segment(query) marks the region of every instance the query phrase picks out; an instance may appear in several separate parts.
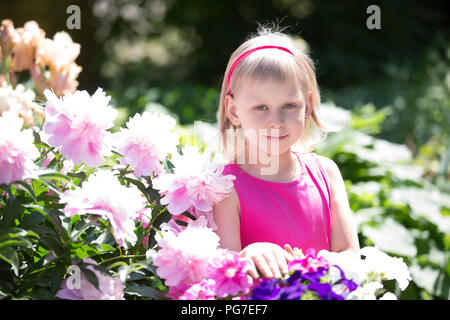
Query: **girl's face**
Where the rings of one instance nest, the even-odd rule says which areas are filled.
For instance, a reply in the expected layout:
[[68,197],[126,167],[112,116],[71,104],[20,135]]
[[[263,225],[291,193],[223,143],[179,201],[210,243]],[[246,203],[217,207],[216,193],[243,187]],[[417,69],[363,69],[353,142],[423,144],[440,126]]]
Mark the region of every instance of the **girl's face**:
[[227,96],[225,102],[228,117],[233,122],[239,121],[240,125],[239,129],[242,129],[250,150],[258,149],[258,152],[263,151],[268,155],[280,155],[290,150],[291,146],[295,144],[303,134],[305,122],[305,116],[310,114],[311,96],[309,93],[308,99],[305,99],[303,92],[296,84],[290,81],[264,80],[259,82],[251,81],[243,81],[243,85],[234,93],[234,97]]

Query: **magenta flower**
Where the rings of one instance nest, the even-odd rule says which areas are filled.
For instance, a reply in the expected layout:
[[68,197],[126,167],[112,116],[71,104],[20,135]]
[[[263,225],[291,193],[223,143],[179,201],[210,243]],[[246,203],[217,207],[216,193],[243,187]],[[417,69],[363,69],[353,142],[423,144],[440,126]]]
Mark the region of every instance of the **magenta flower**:
[[289,271],[297,270],[303,273],[316,273],[319,267],[324,267],[328,269],[329,265],[327,260],[322,257],[317,257],[314,249],[308,249],[304,258],[300,259],[296,259],[288,263],[288,267]]
[[[119,277],[111,277],[97,270],[92,266],[88,266],[87,269],[93,271],[97,277],[98,281],[98,289],[88,281],[86,277],[79,269],[75,269],[78,274],[73,274],[62,282],[61,289],[57,292],[56,296],[62,299],[77,300],[124,300],[124,294],[123,292],[124,286]],[[97,265],[97,262],[89,258],[84,258],[83,262]]]
[[253,278],[248,274],[249,264],[248,260],[239,257],[239,253],[228,250],[222,250],[222,254],[219,256],[211,259],[207,273],[207,277],[215,281],[216,294],[220,297],[225,297],[229,295],[235,295],[240,292],[244,295],[248,293],[253,284]]
[[105,161],[103,156],[111,154],[107,141],[109,140],[110,133],[106,130],[114,126],[114,120],[117,115],[117,111],[108,105],[111,97],[107,97],[100,87],[91,97],[86,91],[76,91],[74,94],[70,93],[60,99],[52,92],[48,90],[44,91],[47,101],[45,109],[45,121],[43,125],[43,131],[47,135],[46,139],[51,147],[61,147],[61,154],[66,158],[73,161],[75,165],[79,165],[83,162],[92,167],[96,167]]
[[189,288],[185,290],[183,294],[177,299],[181,300],[215,300],[216,295],[215,288],[215,281],[211,279],[208,279],[192,284]]
[[120,159],[121,164],[128,164],[134,169],[134,173],[136,177],[151,175],[154,171],[158,175],[164,170],[160,163],[164,160],[169,153],[176,153],[179,141],[179,137],[172,131],[176,124],[176,120],[169,115],[159,114],[154,114],[149,112],[145,112],[141,115],[137,114],[126,123],[127,129],[121,129],[121,131],[113,135],[114,141],[118,152],[124,156],[124,159]]
[[161,195],[165,195],[161,200],[161,204],[165,205],[168,204],[168,211],[174,215],[178,215],[186,211],[191,212],[195,212],[197,216],[199,211],[207,212],[212,210],[213,204],[220,201],[227,196],[233,187],[233,180],[236,178],[232,175],[223,175],[223,165],[218,165],[210,160],[212,150],[208,150],[204,154],[200,154],[197,147],[187,146],[183,148],[183,155],[175,154],[173,160],[174,166],[174,174],[163,174],[153,180],[154,189],[158,189]]
[[205,227],[198,227],[194,225],[188,225],[188,227],[177,234],[169,230],[163,232],[163,238],[157,238],[160,248],[157,255],[154,260],[154,263],[157,268],[156,272],[159,277],[165,279],[165,285],[171,287],[184,287],[204,279],[209,262],[209,260],[218,254],[219,237],[210,229]]
[[135,227],[135,221],[139,216],[140,210],[145,207],[145,199],[140,193],[138,189],[131,186],[128,187],[121,185],[117,178],[109,171],[98,171],[89,177],[89,180],[84,182],[81,188],[65,191],[61,196],[61,203],[65,203],[64,212],[67,216],[71,217],[76,214],[81,215],[89,214],[98,215],[104,219],[108,219],[111,224],[114,236],[120,246],[127,247],[126,241],[135,244],[138,236],[134,233]]
[[0,184],[9,184],[15,181],[22,181],[26,178],[37,178],[35,171],[39,168],[35,165],[34,160],[39,157],[39,153],[33,143],[34,139],[33,134],[31,129],[21,130],[23,125],[24,120],[14,113],[9,111],[3,113],[0,119]]

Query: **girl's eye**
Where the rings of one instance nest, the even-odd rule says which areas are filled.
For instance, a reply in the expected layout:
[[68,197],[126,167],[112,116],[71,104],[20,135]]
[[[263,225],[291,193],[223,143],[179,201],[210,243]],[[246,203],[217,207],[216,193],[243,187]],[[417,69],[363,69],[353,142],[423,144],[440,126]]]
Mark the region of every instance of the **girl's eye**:
[[288,109],[293,109],[297,107],[296,105],[292,103],[289,103],[284,106]]
[[257,110],[264,110],[266,109],[263,109],[267,107],[263,105],[261,105],[254,108]]

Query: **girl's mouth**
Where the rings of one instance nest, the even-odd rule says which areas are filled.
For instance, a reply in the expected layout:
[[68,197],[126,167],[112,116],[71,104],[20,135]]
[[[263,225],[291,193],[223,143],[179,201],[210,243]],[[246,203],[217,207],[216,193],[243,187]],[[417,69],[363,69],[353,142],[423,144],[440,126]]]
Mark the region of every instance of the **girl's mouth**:
[[284,135],[284,136],[277,137],[269,136],[265,136],[267,139],[272,140],[281,140],[285,139],[288,135]]

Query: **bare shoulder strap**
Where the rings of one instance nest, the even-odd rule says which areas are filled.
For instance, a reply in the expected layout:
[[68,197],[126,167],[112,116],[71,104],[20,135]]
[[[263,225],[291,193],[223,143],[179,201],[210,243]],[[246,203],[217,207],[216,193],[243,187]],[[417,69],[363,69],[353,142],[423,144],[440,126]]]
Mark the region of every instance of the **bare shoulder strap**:
[[330,201],[331,196],[328,177],[325,169],[322,165],[316,153],[310,152],[312,153],[303,154],[301,159],[304,161],[305,167],[310,175],[313,181],[319,190],[322,196],[325,200],[331,210]]

